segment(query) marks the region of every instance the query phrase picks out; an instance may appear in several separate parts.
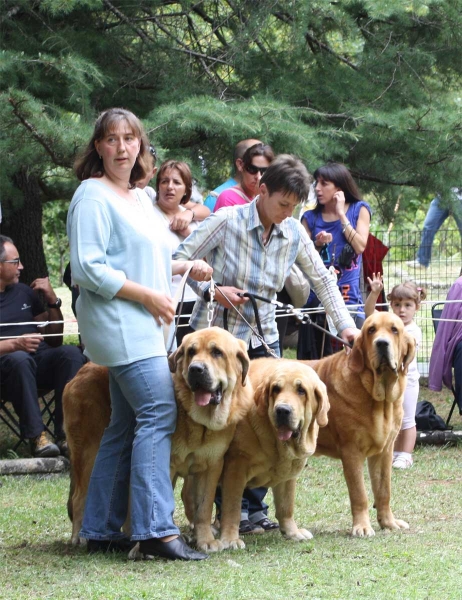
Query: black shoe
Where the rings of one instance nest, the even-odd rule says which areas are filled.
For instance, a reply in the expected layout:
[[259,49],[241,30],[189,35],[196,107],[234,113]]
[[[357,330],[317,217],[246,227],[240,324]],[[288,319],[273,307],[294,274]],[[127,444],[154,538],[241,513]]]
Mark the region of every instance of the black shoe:
[[264,533],[264,529],[260,526],[258,524],[254,523],[247,519],[240,521],[239,528],[239,535],[256,534],[260,534]]
[[207,559],[209,555],[194,550],[187,545],[182,536],[178,536],[178,537],[168,542],[164,542],[159,539],[153,538],[139,541],[140,549],[140,553],[145,556],[150,555],[172,560],[200,560]]
[[70,457],[69,452],[68,444],[66,439],[64,438],[59,438],[61,439],[57,439],[56,444],[60,450],[60,454],[65,457],[68,458]]
[[90,555],[98,552],[109,553],[127,553],[133,548],[136,543],[131,541],[127,538],[123,538],[115,540],[100,540],[88,539],[87,544],[87,551]]
[[255,523],[258,526],[262,528],[265,532],[279,529],[279,524],[271,521],[266,517]]
[[36,437],[29,440],[30,448],[32,455],[37,458],[46,458],[59,456],[60,452],[58,446],[53,443],[49,438],[44,430],[41,434]]

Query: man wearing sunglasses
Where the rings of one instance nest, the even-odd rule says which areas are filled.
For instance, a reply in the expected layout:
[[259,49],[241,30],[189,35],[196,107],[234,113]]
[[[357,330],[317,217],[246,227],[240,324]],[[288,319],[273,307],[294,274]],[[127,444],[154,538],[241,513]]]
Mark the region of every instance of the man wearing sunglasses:
[[[282,288],[293,264],[297,265],[309,281],[343,339],[349,343],[359,334],[342,298],[336,282],[324,265],[312,241],[299,221],[291,217],[295,208],[308,197],[311,178],[302,162],[292,155],[279,155],[269,166],[259,182],[259,195],[251,203],[225,208],[211,215],[180,245],[174,255],[174,259],[187,260],[204,257],[214,270],[214,279],[221,284],[215,295],[215,305],[211,325],[224,327],[225,309],[230,309],[227,318],[228,329],[234,336],[248,343],[248,352],[251,359],[265,356],[266,352],[259,339],[253,334],[247,323],[256,328],[256,317],[251,303],[240,294],[247,292],[273,300]],[[278,526],[269,521],[263,499],[267,490],[263,487],[245,491],[244,498],[254,504],[242,503],[240,533],[261,533]],[[274,305],[257,301],[259,317],[266,342],[276,354],[280,355],[279,337]],[[208,324],[209,283],[201,284],[190,283],[199,297],[195,304],[190,324],[194,330],[206,328]],[[232,305],[237,306],[242,316],[235,311]]]
[[[11,402],[19,419],[21,434],[29,440],[31,452],[35,457],[51,457],[68,453],[63,428],[62,393],[66,384],[77,372],[86,360],[78,347],[62,345],[63,323],[53,322],[62,320],[61,301],[56,295],[47,277],[35,279],[30,287],[18,282],[23,268],[17,249],[10,238],[0,235],[0,325],[0,394],[3,399]],[[54,389],[55,411],[54,415],[56,444],[46,434],[39,405],[37,388]],[[35,322],[49,322],[46,326],[40,326]]]

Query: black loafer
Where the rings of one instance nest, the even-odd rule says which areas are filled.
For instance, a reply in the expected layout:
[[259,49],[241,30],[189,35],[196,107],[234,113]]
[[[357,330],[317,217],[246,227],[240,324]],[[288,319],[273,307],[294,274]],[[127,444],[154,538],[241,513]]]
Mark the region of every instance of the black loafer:
[[88,539],[87,544],[87,552],[91,554],[99,552],[108,553],[127,553],[133,548],[136,543],[129,540],[129,538],[122,538],[115,540],[100,540]]
[[155,556],[171,560],[203,560],[208,558],[208,555],[194,550],[188,546],[182,536],[178,536],[177,538],[168,542],[163,542],[159,539],[153,538],[140,541],[140,553],[146,556],[146,555]]

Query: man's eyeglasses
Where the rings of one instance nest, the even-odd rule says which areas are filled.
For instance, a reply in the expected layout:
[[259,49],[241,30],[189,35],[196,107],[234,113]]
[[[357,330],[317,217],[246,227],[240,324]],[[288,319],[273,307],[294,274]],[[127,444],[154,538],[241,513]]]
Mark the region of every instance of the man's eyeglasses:
[[251,164],[246,167],[245,168],[248,173],[252,175],[254,175],[260,172],[262,176],[266,171],[268,167],[259,167],[255,165]]
[[17,265],[21,262],[19,256],[18,258],[10,260],[0,260],[0,263],[8,263]]
[[157,153],[155,148],[151,143],[149,146],[149,151],[154,160],[157,161]]

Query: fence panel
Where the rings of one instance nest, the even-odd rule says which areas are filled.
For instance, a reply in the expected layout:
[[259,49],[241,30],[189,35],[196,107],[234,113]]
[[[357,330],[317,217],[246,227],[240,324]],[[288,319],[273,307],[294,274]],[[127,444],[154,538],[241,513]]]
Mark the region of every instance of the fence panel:
[[431,316],[431,306],[436,302],[445,300],[449,288],[459,275],[462,265],[461,235],[457,229],[439,230],[433,244],[431,263],[427,269],[408,265],[407,262],[415,260],[421,237],[421,231],[373,231],[374,235],[390,248],[383,262],[384,287],[387,295],[395,285],[407,280],[413,280],[419,287],[426,288],[427,298],[416,315],[416,323],[421,327],[423,335],[423,342],[418,354],[419,370],[422,376],[428,376],[428,368],[434,336],[434,331]]

